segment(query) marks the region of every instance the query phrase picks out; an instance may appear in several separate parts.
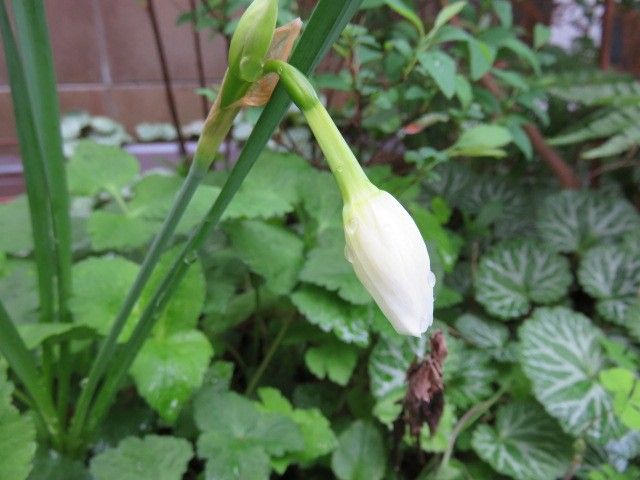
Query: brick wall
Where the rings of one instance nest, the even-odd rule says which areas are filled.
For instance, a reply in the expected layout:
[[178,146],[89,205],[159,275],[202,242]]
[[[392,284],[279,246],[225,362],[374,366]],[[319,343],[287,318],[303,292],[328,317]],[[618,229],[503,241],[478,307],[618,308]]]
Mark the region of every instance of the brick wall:
[[[106,115],[123,123],[131,132],[136,124],[145,121],[171,121],[164,93],[161,72],[151,26],[142,0],[45,0],[59,88],[61,111],[85,110],[94,115]],[[198,87],[196,60],[190,24],[175,26],[179,14],[188,9],[188,0],[155,0],[158,21],[166,51],[180,118],[182,124],[202,116],[199,98],[193,91]],[[15,152],[17,143],[5,62],[0,50],[0,152]],[[224,39],[214,38],[203,32],[200,36],[202,42],[205,72],[208,82],[219,81],[224,73],[226,53]]]

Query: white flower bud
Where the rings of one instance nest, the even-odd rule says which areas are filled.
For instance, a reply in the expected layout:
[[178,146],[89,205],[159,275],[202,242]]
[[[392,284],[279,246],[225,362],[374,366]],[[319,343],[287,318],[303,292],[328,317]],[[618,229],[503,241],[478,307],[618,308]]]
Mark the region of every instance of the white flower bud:
[[435,284],[435,277],[430,268],[430,260],[425,243],[416,225],[410,215],[398,201],[387,192],[375,189],[366,191],[347,202],[343,210],[343,217],[346,243],[345,254],[348,261],[352,264],[356,274],[398,333],[420,337],[433,322],[433,288]]

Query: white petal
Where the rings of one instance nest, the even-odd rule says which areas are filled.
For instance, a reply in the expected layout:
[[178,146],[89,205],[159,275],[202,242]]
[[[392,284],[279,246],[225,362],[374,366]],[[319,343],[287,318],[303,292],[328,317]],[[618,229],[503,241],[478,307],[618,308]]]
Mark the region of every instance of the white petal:
[[343,214],[345,226],[346,250],[348,260],[352,263],[356,274],[398,333],[419,336],[431,325],[433,317],[433,287],[436,280],[430,270],[430,262],[425,243],[415,223],[409,214],[395,198],[386,192],[379,191],[374,194],[345,205]]

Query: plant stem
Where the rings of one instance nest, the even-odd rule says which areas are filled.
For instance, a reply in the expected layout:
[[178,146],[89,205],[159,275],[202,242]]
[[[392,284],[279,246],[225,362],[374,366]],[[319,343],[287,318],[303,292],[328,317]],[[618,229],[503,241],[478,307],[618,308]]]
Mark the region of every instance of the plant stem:
[[[202,222],[192,234],[181,252],[148,303],[128,342],[116,357],[108,376],[97,395],[87,428],[89,432],[93,431],[106,413],[115,395],[120,384],[156,320],[191,264],[195,261],[198,251],[218,222],[291,103],[282,88],[278,87],[261,115],[228,179],[225,183],[219,195]],[[321,0],[316,7],[307,26],[291,58],[291,63],[304,72],[309,72],[319,61],[359,7],[362,0]],[[193,164],[199,163],[195,157]]]
[[458,436],[463,431],[474,422],[483,414],[491,408],[504,394],[508,389],[508,384],[505,384],[491,397],[485,401],[477,404],[466,412],[460,419],[452,430],[447,448],[443,455],[438,471],[442,471],[442,469],[448,465]]
[[42,379],[38,373],[37,368],[32,356],[21,337],[4,306],[0,300],[0,351],[24,386],[32,400],[36,410],[45,424],[56,446],[61,446],[61,436],[60,425],[52,399],[51,391],[47,389]]
[[371,183],[326,109],[319,100],[315,91],[305,76],[294,67],[282,61],[276,60],[270,60],[265,63],[265,71],[278,74],[281,82],[293,100],[303,113],[321,149],[337,182],[343,198],[346,203],[365,192],[377,190]]
[[244,395],[250,396],[254,390],[279,347],[286,334],[287,331],[294,318],[294,314],[288,316],[284,319],[280,329],[270,346],[261,363],[248,384]]
[[218,109],[215,105],[206,123],[205,128],[198,144],[192,165],[168,215],[150,247],[137,276],[121,308],[107,337],[103,343],[93,364],[88,377],[77,404],[70,431],[72,437],[76,437],[81,434],[95,392],[101,379],[114,355],[117,345],[117,340],[123,328],[163,252],[166,248],[195,191],[207,172],[219,147],[226,135],[238,111],[236,108],[228,109]]

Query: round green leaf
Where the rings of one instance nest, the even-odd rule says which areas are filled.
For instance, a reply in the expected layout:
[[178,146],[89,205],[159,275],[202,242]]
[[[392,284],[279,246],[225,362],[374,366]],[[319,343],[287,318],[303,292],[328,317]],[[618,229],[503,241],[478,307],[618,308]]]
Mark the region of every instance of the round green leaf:
[[596,309],[606,320],[625,326],[628,309],[640,298],[640,257],[616,245],[608,245],[594,248],[589,250],[582,259],[578,273],[578,280],[587,293],[597,299]]
[[41,446],[37,450],[33,465],[33,468],[27,480],[93,480],[88,470],[80,460],[61,455],[58,451],[46,449],[48,448]]
[[620,238],[626,233],[638,228],[640,224],[640,217],[631,204],[622,198],[594,192],[580,191],[564,191],[547,197],[538,215],[537,226],[542,239],[557,252],[580,252],[584,251],[600,242],[609,242]]
[[269,412],[285,415],[294,421],[298,426],[304,440],[304,449],[286,454],[282,457],[272,459],[272,465],[281,475],[285,471],[287,466],[292,463],[308,464],[315,459],[331,452],[337,447],[337,440],[331,428],[330,422],[326,419],[318,409],[294,409],[288,400],[277,389],[268,387],[259,389],[258,394],[265,410]]
[[476,453],[497,471],[518,480],[536,480],[557,478],[567,471],[572,457],[572,439],[563,433],[555,421],[535,402],[519,402],[504,405],[497,410],[495,426],[480,425],[475,429],[472,439],[472,446]]
[[586,434],[599,441],[605,441],[617,432],[618,424],[614,414],[612,400],[610,396],[598,381],[598,375],[606,359],[600,342],[602,334],[585,316],[563,307],[540,308],[519,329],[523,370],[531,382],[535,396],[549,413],[558,420],[565,431],[576,436]]
[[503,319],[510,319],[526,314],[534,303],[547,304],[560,300],[566,293],[572,279],[567,260],[542,246],[532,242],[512,241],[499,244],[482,258],[479,264],[475,281],[477,299],[487,311]]
[[131,368],[131,373],[139,393],[161,416],[167,422],[172,423],[176,420],[184,405],[190,398],[193,392],[202,385],[203,379],[213,352],[212,348],[208,340],[200,331],[194,331],[179,332],[169,336],[156,336],[147,340],[138,354]]
[[348,382],[356,365],[358,356],[358,349],[351,345],[342,342],[334,338],[330,338],[319,346],[310,348],[306,352],[304,358],[308,369],[317,377],[321,379],[327,377],[332,381],[340,385],[345,386]]
[[281,456],[287,453],[302,450],[304,446],[304,440],[296,423],[285,415],[260,411],[253,402],[233,392],[221,392],[216,395],[198,395],[194,403],[194,417],[197,427],[203,432],[198,438],[198,454],[207,460],[205,475],[206,480],[265,480],[269,478],[270,467],[269,462],[270,456]]
[[149,435],[142,439],[131,437],[126,438],[115,448],[110,448],[99,454],[92,459],[90,469],[93,476],[96,480],[181,480],[189,462],[193,454],[191,446],[187,440],[168,436]]
[[[123,301],[137,274],[139,269],[138,265],[121,257],[111,256],[91,257],[73,265],[73,295],[70,301],[70,308],[76,323],[88,326],[94,329],[102,335],[106,335],[121,306]],[[128,319],[125,336],[129,334],[133,326],[132,319]]]
[[291,291],[296,282],[303,259],[303,242],[299,237],[286,228],[254,220],[248,220],[227,225],[225,229],[229,236],[235,250],[243,261],[255,272],[264,277],[270,290],[277,294],[285,294]]
[[87,231],[91,240],[91,247],[96,251],[112,250],[125,251],[144,246],[153,238],[160,225],[158,222],[149,221],[144,219],[103,210],[96,210],[91,213],[87,221]]
[[292,211],[300,199],[297,180],[302,177],[309,168],[309,164],[299,156],[268,151],[264,151],[244,181],[223,215],[223,219],[248,218],[269,218],[286,214]]
[[298,310],[311,322],[326,332],[333,331],[339,339],[347,343],[354,343],[360,345],[367,345],[369,341],[368,323],[371,316],[370,309],[366,306],[355,306],[344,301],[336,295],[321,288],[308,285],[303,285],[290,296],[291,300]]
[[72,194],[83,196],[93,196],[103,192],[118,191],[132,182],[139,171],[139,165],[137,159],[132,155],[119,148],[100,144],[90,141],[82,141],[77,144],[67,166],[68,171],[69,189]]
[[[203,309],[206,286],[201,262],[198,258],[189,268],[162,313],[155,328],[156,332],[161,335],[193,329],[196,325],[199,317]],[[179,245],[163,254],[142,294],[138,303],[134,309],[133,315],[139,315],[142,311],[140,307],[147,305],[159,284],[170,269],[183,246]]]
[[307,258],[300,273],[300,279],[305,281],[337,292],[340,297],[354,304],[365,304],[371,302],[371,296],[365,289],[355,275],[352,265],[347,261],[344,254],[345,244],[344,234],[341,226],[326,230],[319,239],[318,244],[307,254]]
[[4,203],[0,203],[0,224],[3,232],[0,236],[0,251],[18,255],[27,253],[31,251],[33,247],[33,240],[28,202],[26,195],[20,195],[8,202]]
[[[121,257],[105,255],[101,257],[90,257],[74,265],[73,269],[74,285],[70,306],[75,322],[92,328],[102,335],[106,335],[120,309],[125,298],[139,271],[139,265]],[[193,329],[204,304],[205,286],[200,262],[194,262],[161,315],[156,328],[167,334],[174,332]],[[125,341],[130,334],[137,318],[142,312],[142,308],[146,306],[158,284],[169,269],[177,252],[178,246],[163,255],[125,326],[118,341]]]
[[5,307],[14,321],[19,324],[33,322],[37,320],[37,311],[39,304],[36,268],[33,262],[25,260],[11,259],[6,259],[3,269],[0,273],[0,290],[3,302]]
[[386,457],[380,433],[373,425],[361,420],[352,423],[339,437],[339,445],[332,455],[331,464],[333,472],[341,480],[379,480],[383,478],[386,468]]

